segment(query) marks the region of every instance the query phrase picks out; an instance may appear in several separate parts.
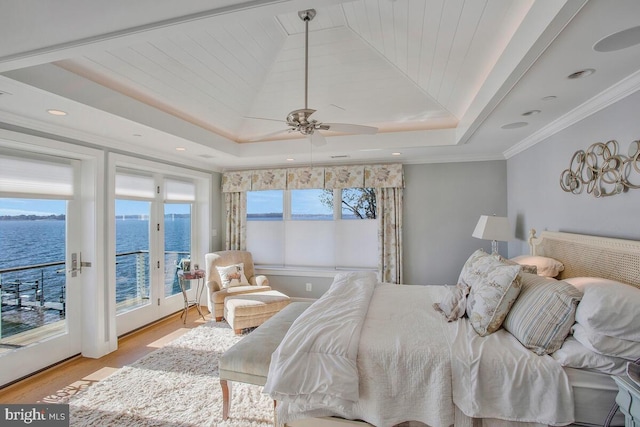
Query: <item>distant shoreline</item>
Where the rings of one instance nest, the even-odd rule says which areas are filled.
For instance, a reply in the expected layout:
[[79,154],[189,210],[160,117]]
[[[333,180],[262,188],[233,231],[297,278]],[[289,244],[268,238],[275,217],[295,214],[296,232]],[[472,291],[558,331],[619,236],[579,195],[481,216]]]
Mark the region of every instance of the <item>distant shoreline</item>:
[[[59,220],[63,221],[66,219],[66,215],[62,214],[57,215],[51,214],[53,215],[0,215],[0,221],[27,221],[50,220]],[[148,215],[131,214],[133,215],[117,215],[117,220],[148,220]],[[189,218],[191,214],[166,214],[165,217],[168,218]]]
[[59,215],[44,215],[46,216],[38,215],[4,215],[0,216],[0,221],[16,221],[23,220],[21,221],[28,220],[32,221],[41,220],[65,220],[67,215],[61,214]]

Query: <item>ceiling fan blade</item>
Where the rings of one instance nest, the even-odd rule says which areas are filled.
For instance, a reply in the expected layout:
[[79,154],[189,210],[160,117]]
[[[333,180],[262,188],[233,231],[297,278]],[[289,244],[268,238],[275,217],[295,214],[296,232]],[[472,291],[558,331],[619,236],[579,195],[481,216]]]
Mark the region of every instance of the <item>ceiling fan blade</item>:
[[244,119],[264,120],[269,121],[274,121],[284,123],[286,122],[283,120],[267,118],[259,117],[247,116],[243,116]]
[[323,129],[327,126],[329,131],[346,133],[355,134],[376,134],[379,128],[369,126],[357,125],[353,124],[335,123],[321,123]]
[[327,144],[326,140],[324,136],[320,132],[316,131],[315,132],[308,136],[310,140],[312,145],[317,146],[322,146]]
[[256,142],[266,140],[282,134],[289,133],[295,130],[293,129],[289,128],[287,129],[281,130],[263,135],[259,136],[252,137],[247,139],[248,142]]

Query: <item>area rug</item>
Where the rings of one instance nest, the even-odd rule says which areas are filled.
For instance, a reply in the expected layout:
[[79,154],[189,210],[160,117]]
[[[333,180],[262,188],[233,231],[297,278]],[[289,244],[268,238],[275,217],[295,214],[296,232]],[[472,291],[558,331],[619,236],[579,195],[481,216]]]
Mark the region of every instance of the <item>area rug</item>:
[[219,383],[218,360],[223,352],[241,339],[226,323],[210,322],[191,330],[181,337],[130,365],[120,369],[108,377],[75,396],[69,401],[71,426],[76,427],[144,427],[148,426],[197,427],[207,426],[244,427],[267,427],[273,425],[273,401],[267,396],[262,394],[262,387],[233,382],[230,418],[222,422],[222,395]]

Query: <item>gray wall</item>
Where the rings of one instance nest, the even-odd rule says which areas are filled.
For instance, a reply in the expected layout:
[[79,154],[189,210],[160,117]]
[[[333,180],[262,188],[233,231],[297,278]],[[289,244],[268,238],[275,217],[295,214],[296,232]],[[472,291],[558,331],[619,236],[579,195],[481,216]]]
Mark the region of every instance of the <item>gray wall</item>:
[[[325,277],[283,276],[279,276],[269,275],[270,286],[275,289],[291,297],[298,298],[309,298],[316,299],[322,296],[329,288],[333,281],[333,278]],[[312,291],[306,291],[306,283],[312,283]]]
[[[506,161],[475,162],[411,165],[404,165],[405,180],[403,237],[404,241],[404,284],[455,284],[463,264],[472,252],[481,247],[490,252],[492,242],[475,239],[471,235],[481,214],[490,215],[507,216],[507,176]],[[505,243],[500,243],[500,253],[506,256],[507,248]]]
[[[585,193],[577,195],[563,192],[558,184],[562,171],[568,168],[572,156],[578,150],[586,150],[592,143],[608,141],[614,139],[618,141],[621,154],[626,155],[631,142],[640,138],[640,91],[624,99],[552,136],[544,141],[507,160],[508,192],[508,211],[511,222],[516,224],[516,240],[509,243],[509,255],[513,256],[528,252],[526,240],[529,229],[570,232],[640,240],[640,189],[609,197],[597,198]],[[634,182],[640,183],[640,174],[636,174]]]

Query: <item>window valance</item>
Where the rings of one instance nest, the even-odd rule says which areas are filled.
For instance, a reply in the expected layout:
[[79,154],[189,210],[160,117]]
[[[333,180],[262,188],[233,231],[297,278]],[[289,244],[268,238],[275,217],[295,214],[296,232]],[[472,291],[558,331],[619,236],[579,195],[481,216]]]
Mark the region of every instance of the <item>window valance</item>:
[[379,164],[375,165],[358,165],[315,167],[307,167],[280,169],[252,170],[224,172],[222,178],[222,192],[237,192],[267,190],[302,189],[324,188],[328,189],[369,187],[374,188],[404,188],[404,181],[402,164]]

